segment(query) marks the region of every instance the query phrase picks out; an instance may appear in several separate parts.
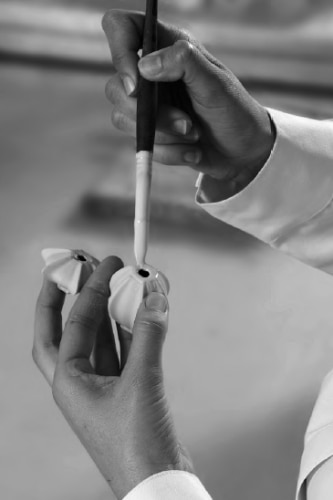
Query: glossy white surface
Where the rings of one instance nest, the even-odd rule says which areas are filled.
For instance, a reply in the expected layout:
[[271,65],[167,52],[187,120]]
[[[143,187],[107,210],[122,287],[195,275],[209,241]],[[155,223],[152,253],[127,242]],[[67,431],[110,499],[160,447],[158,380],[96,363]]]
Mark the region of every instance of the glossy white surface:
[[80,292],[82,288],[98,265],[99,261],[84,251],[82,250],[75,250],[52,248],[42,249],[41,254],[45,262],[45,266],[42,271],[47,278],[57,284],[59,289],[68,294],[74,295]]
[[142,302],[147,295],[152,292],[158,292],[167,295],[169,292],[169,283],[166,277],[163,273],[148,265],[145,265],[141,268],[134,266],[127,266],[116,273],[111,279],[110,284],[111,296],[109,300],[109,313],[112,318],[130,332],[132,332],[137,313]]

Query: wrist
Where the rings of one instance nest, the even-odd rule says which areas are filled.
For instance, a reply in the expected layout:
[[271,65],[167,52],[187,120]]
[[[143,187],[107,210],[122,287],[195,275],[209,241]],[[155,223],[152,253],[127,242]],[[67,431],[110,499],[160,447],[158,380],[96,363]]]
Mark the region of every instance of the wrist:
[[152,461],[147,459],[147,457],[143,454],[132,457],[127,466],[122,468],[121,473],[113,483],[109,482],[111,487],[118,498],[123,498],[132,490],[152,476],[167,472],[175,471],[195,474],[194,468],[190,458],[181,446],[179,446],[179,456],[171,461],[167,460],[162,456]]
[[274,122],[270,114],[265,107],[261,107],[261,118],[258,122],[258,128],[253,139],[251,150],[252,153],[248,160],[248,168],[252,170],[257,170],[257,174],[267,161],[271,153],[275,143],[277,131]]
[[244,155],[242,162],[234,164],[232,170],[237,173],[227,178],[225,177],[221,178],[205,173],[200,182],[200,190],[198,193],[198,198],[199,203],[216,203],[230,198],[243,190],[252,182],[267,163],[273,151],[276,139],[276,128],[272,118],[266,109],[262,108],[265,114],[266,126],[257,135],[257,139],[260,146],[251,148],[251,156]]
[[260,111],[260,115],[257,121],[257,127],[254,127],[254,132],[252,135],[251,140],[247,149],[247,153],[240,162],[238,169],[238,174],[232,179],[235,184],[235,194],[243,189],[253,181],[267,162],[272,152],[276,138],[276,127],[269,113],[265,108],[261,107]]
[[236,172],[226,177],[213,176],[206,174],[203,179],[201,185],[202,190],[201,194],[202,202],[211,203],[218,202],[230,198],[245,189],[257,176],[269,159],[273,150],[276,139],[276,127],[269,113],[265,108],[261,108],[261,119],[257,120],[256,132],[250,136],[249,145],[241,158],[239,157],[232,163],[230,172]]

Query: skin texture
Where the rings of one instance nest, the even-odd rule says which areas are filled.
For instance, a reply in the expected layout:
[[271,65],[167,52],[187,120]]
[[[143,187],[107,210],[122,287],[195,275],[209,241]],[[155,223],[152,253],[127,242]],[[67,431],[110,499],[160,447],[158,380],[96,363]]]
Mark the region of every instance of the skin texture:
[[102,25],[109,43],[114,67],[113,74],[106,87],[106,95],[113,105],[112,122],[119,129],[130,135],[135,136],[136,124],[136,95],[139,71],[147,80],[159,82],[159,109],[154,154],[154,160],[167,165],[186,165],[209,176],[212,181],[211,191],[214,198],[233,194],[243,188],[252,180],[268,159],[274,143],[275,135],[267,110],[251,97],[231,71],[216,59],[184,30],[159,22],[159,51],[140,59],[137,54],[140,48],[143,29],[144,17],[141,13],[111,10],[104,17]]
[[63,329],[61,312],[65,301],[65,294],[59,290],[55,284],[45,279],[38,300],[36,308],[33,359],[51,387],[54,399],[67,421],[86,449],[117,497],[121,499],[138,484],[151,475],[167,470],[181,470],[193,472],[190,460],[177,438],[164,390],[162,366],[162,350],[167,330],[168,316],[168,302],[164,295],[157,293],[149,294],[139,310],[133,330],[133,342],[131,335],[118,328],[121,351],[121,362],[118,358],[113,332],[107,311],[110,278],[124,265],[118,257],[109,257],[100,264],[80,293]]
[[[167,330],[168,306],[166,297],[155,293],[148,296],[138,312],[132,338],[119,328],[118,332],[122,357],[119,361],[107,308],[110,277],[124,265],[117,257],[110,257],[101,263],[82,290],[63,329],[61,313],[66,296],[54,284],[45,279],[36,308],[35,330],[33,358],[51,387],[55,401],[70,425],[119,499],[150,475],[167,470],[194,471],[188,456],[178,441],[164,392],[162,363],[162,349]],[[160,82],[159,111],[154,158],[161,163],[180,166],[185,165],[207,174],[206,180],[212,199],[233,194],[250,182],[265,163],[273,146],[274,136],[267,111],[250,96],[231,72],[212,56],[184,31],[161,23],[159,27],[160,51],[139,61],[137,53],[140,48],[144,21],[143,14],[110,10],[103,19],[103,26],[111,48],[114,70],[106,90],[107,96],[113,104],[112,120],[116,127],[134,136],[136,127],[136,93],[139,70],[146,79]]]

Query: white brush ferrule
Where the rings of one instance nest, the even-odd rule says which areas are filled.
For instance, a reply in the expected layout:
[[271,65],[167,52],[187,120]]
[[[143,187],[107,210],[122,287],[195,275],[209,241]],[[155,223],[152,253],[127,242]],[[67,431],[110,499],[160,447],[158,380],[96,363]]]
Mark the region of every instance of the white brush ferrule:
[[148,151],[139,151],[136,156],[136,187],[135,210],[134,235],[134,251],[137,264],[140,266],[144,265],[148,246],[150,210],[150,198],[151,186],[153,153]]

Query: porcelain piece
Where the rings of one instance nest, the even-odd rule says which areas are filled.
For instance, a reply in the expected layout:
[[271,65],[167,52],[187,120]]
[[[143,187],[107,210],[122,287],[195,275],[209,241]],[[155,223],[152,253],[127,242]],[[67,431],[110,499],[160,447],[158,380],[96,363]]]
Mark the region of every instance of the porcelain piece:
[[82,288],[99,263],[99,261],[89,254],[82,250],[74,250],[50,248],[48,249],[43,249],[41,253],[45,262],[45,266],[42,271],[48,278],[50,280],[57,284],[59,289],[68,294],[76,295]]
[[125,329],[132,332],[137,312],[144,298],[151,292],[159,292],[167,295],[169,292],[169,283],[165,275],[151,266],[145,264],[142,268],[131,266],[126,266],[113,275],[110,282],[110,287],[111,295],[109,301],[109,313],[111,317]]

